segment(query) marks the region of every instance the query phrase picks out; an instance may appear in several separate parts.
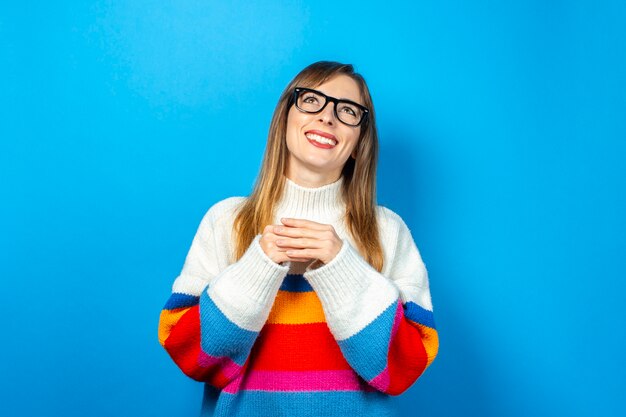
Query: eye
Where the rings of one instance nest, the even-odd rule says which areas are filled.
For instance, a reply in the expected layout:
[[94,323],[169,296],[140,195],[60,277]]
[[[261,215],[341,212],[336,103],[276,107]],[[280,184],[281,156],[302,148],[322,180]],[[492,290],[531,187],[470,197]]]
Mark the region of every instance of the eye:
[[313,94],[306,94],[303,98],[303,102],[308,103],[316,103],[318,102],[318,98]]
[[356,110],[350,106],[346,105],[345,105],[340,108],[340,111],[348,114],[352,116],[356,116]]

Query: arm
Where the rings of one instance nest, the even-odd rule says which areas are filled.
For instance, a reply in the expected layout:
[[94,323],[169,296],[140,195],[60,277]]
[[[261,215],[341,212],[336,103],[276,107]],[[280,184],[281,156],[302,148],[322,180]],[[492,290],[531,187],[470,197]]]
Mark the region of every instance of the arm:
[[323,306],[329,328],[335,337],[346,360],[357,373],[375,389],[391,395],[398,395],[410,387],[435,358],[438,348],[438,338],[433,319],[427,272],[409,229],[399,216],[389,210],[390,221],[389,225],[395,232],[394,245],[385,267],[384,275],[373,269],[345,238],[339,253],[327,264],[317,269],[307,271],[304,275],[316,292]]
[[288,266],[282,266],[272,261],[262,250],[259,243],[261,235],[257,235],[246,252],[240,260],[223,268],[225,252],[229,247],[231,226],[228,215],[227,199],[213,206],[204,217],[195,236],[181,272],[173,284],[172,293],[161,312],[159,326],[159,341],[174,361],[185,374],[196,380],[206,382],[220,389],[224,387],[242,373],[252,346],[267,318],[277,292],[288,270]]

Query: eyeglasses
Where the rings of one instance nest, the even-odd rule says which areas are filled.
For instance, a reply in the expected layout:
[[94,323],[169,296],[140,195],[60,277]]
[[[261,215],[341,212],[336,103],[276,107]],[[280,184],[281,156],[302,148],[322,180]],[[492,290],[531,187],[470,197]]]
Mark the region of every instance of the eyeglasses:
[[322,111],[330,101],[334,103],[334,114],[337,119],[343,123],[350,126],[358,126],[367,118],[369,111],[366,107],[352,101],[344,99],[339,99],[328,96],[321,92],[313,89],[298,87],[294,89],[293,100],[298,110],[307,113],[318,113]]

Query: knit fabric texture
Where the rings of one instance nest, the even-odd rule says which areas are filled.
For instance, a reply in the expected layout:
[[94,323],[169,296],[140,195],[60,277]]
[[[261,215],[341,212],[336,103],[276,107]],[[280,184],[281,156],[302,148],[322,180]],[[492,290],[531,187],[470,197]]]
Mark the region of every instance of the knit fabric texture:
[[438,336],[435,328],[427,271],[409,229],[399,215],[382,206],[375,207],[385,263],[381,274],[371,267],[357,250],[344,222],[345,206],[341,194],[343,177],[333,183],[317,188],[302,187],[286,177],[286,188],[276,208],[274,224],[281,224],[280,217],[302,218],[333,226],[343,243],[338,255],[326,264],[312,270],[309,263],[292,262],[274,263],[260,247],[260,234],[256,236],[241,259],[234,261],[233,223],[237,208],[245,201],[246,197],[231,197],[214,204],[203,217],[180,274],[173,283],[172,293],[161,312],[159,324],[159,341],[184,374],[205,384],[201,416],[393,416],[392,397],[406,391],[432,362],[438,352]]

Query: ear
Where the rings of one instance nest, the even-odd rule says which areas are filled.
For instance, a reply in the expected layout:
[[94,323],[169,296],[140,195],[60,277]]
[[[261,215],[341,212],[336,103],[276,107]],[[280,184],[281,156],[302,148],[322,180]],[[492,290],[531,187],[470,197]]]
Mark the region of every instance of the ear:
[[354,147],[352,153],[351,152],[351,157],[356,160],[358,154],[358,150],[360,147],[361,141],[364,140],[360,137],[359,136],[359,140]]

